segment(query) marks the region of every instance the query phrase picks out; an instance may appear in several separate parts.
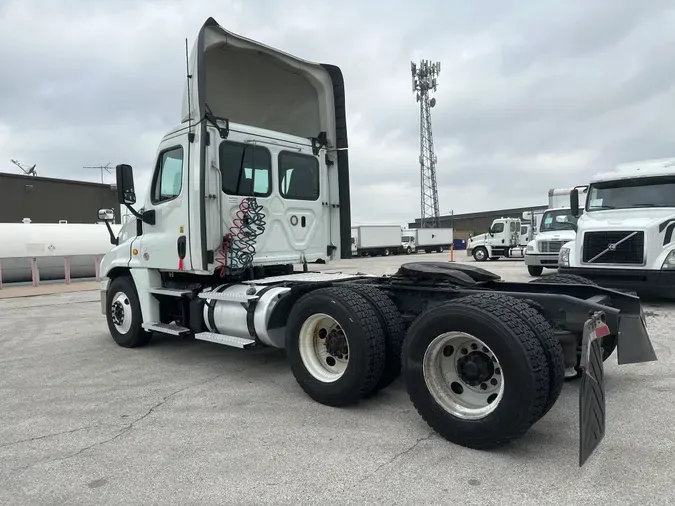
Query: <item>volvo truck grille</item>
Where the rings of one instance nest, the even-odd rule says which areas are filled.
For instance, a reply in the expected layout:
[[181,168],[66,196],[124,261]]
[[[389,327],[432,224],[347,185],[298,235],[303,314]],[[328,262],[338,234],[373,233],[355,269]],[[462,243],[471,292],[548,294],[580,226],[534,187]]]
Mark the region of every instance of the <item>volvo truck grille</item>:
[[644,232],[640,231],[600,231],[598,232],[586,232],[584,236],[582,261],[585,263],[600,264],[619,264],[640,265],[644,263]]

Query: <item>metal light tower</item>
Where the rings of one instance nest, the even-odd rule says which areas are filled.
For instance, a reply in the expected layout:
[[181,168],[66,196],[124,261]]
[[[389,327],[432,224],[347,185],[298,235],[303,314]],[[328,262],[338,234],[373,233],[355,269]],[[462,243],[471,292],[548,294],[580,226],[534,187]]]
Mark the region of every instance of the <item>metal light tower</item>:
[[431,63],[427,60],[421,60],[419,66],[411,61],[413,91],[416,95],[416,99],[420,104],[420,154],[419,158],[421,175],[421,227],[440,227],[440,217],[436,173],[436,156],[434,152],[434,148],[431,119],[431,109],[436,105],[436,98],[429,98],[429,93],[437,90],[437,78],[441,69],[440,62]]

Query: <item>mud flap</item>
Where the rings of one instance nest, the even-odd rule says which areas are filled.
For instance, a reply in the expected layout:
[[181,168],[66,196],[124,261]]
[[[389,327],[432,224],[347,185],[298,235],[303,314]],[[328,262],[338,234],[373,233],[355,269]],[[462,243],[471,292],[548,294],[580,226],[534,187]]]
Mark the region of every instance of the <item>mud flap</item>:
[[585,322],[583,334],[581,362],[580,366],[582,374],[579,397],[579,421],[580,433],[579,456],[579,467],[583,465],[598,446],[604,437],[606,415],[605,404],[604,371],[602,356],[601,338],[611,332],[605,321],[605,314],[600,311],[595,313]]

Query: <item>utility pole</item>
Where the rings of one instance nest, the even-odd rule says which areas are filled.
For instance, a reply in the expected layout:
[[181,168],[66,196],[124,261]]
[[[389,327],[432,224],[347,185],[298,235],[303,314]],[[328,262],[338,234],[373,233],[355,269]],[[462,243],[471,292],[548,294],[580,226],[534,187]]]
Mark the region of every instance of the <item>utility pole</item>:
[[82,168],[89,169],[96,169],[100,170],[101,174],[101,182],[103,185],[104,181],[104,171],[105,171],[109,174],[111,174],[110,167],[110,162],[109,162],[104,166],[85,166]]
[[416,96],[416,100],[420,103],[420,153],[419,157],[421,189],[421,217],[420,224],[421,228],[434,227],[440,227],[440,219],[436,172],[436,156],[434,152],[434,148],[431,119],[431,109],[436,105],[436,99],[429,96],[431,91],[435,92],[437,88],[437,80],[441,67],[440,62],[432,63],[428,60],[421,60],[419,67],[415,62],[411,62],[413,92]]

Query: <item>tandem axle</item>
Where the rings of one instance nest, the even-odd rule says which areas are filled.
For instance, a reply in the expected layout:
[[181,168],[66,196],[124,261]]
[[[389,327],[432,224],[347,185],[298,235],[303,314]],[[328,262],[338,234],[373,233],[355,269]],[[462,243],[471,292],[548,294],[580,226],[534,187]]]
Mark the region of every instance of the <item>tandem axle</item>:
[[[135,347],[147,344],[154,333],[184,336],[243,349],[261,346],[285,348],[295,378],[303,390],[316,401],[331,406],[348,406],[385,388],[402,374],[411,399],[426,422],[450,442],[473,448],[492,448],[522,435],[553,407],[562,389],[566,370],[573,369],[585,386],[580,391],[580,409],[588,423],[581,428],[580,465],[590,455],[604,432],[604,422],[598,427],[596,418],[583,413],[604,409],[592,395],[603,386],[602,364],[617,347],[619,364],[656,360],[638,297],[553,275],[538,279],[536,283],[507,283],[488,271],[461,264],[422,262],[404,264],[394,276],[303,272],[212,286],[196,283],[193,275],[162,275],[162,286],[144,287],[135,282],[147,277],[132,271],[113,271],[103,285],[101,301],[111,334],[120,346]],[[588,356],[583,350],[593,338],[588,328],[594,318],[602,318],[604,336],[597,339],[600,361],[589,373]],[[159,304],[160,321],[144,321],[143,296]],[[477,431],[470,421],[484,420]]]

